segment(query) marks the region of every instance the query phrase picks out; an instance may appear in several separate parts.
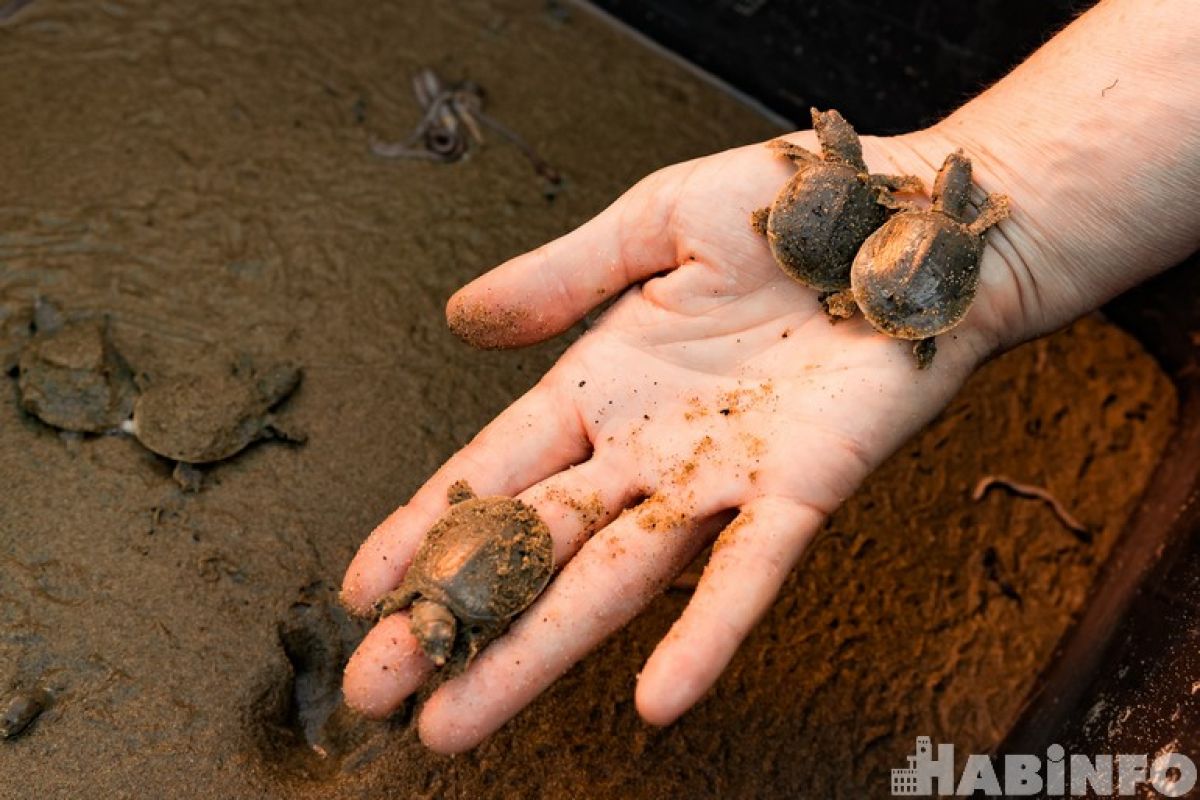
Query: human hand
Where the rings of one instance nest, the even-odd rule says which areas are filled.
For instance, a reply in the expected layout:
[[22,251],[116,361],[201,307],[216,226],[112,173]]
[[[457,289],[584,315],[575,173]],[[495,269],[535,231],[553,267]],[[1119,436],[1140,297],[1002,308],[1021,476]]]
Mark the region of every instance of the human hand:
[[[1019,304],[1020,261],[991,247],[985,253],[979,299],[962,326],[941,338],[932,368],[918,372],[908,344],[877,334],[859,317],[834,325],[818,308],[815,293],[793,282],[775,265],[764,238],[751,230],[750,212],[769,203],[794,170],[790,163],[757,144],[669,168],[647,178],[594,220],[568,236],[501,266],[460,291],[449,304],[450,325],[469,342],[488,347],[523,345],[560,333],[602,300],[633,285],[533,389],[497,418],[374,531],[348,569],[342,597],[360,613],[398,584],[425,532],[447,508],[446,488],[465,478],[479,494],[515,495],[538,510],[553,535],[559,573],[544,594],[462,674],[436,689],[419,719],[422,739],[434,750],[451,753],[470,748],[506,722],[601,640],[633,618],[724,527],[689,605],[638,678],[637,708],[653,724],[668,724],[704,695],[767,606],[823,520],[879,463],[935,414],[1026,311]],[[346,667],[345,694],[349,704],[374,717],[391,712],[428,677],[432,668],[409,631],[407,613],[382,618]],[[932,177],[938,163],[921,154],[933,145],[920,136],[863,140],[871,171]],[[1020,233],[1019,216],[999,238],[1002,247]],[[807,132],[789,138],[815,151],[815,139]]]
[[[792,167],[757,145],[665,169],[642,182],[590,223],[552,244],[508,262],[460,291],[449,303],[450,323],[463,338],[484,347],[520,346],[560,333],[602,300],[635,284],[527,395],[511,406],[373,532],[348,569],[342,598],[360,613],[398,584],[425,531],[445,511],[448,484],[464,478],[481,494],[515,494],[538,510],[550,528],[561,571],[543,595],[465,671],[432,693],[420,718],[421,737],[435,751],[455,752],[470,748],[503,724],[611,632],[629,620],[724,526],[692,602],[639,675],[637,709],[652,724],[669,724],[713,683],[825,517],[886,456],[939,410],[976,365],[991,353],[1053,329],[1183,258],[1200,246],[1195,26],[1185,1],[1109,0],[1088,12],[1002,81],[931,129],[905,137],[862,140],[871,172],[932,177],[945,154],[961,146],[972,159],[979,188],[1009,194],[1014,215],[987,235],[977,300],[960,327],[940,337],[933,368],[917,372],[906,345],[872,332],[861,317],[833,326],[818,312],[815,294],[786,279],[749,223],[749,213],[771,202]],[[400,613],[379,621],[346,667],[346,701],[371,716],[385,716],[415,690],[432,671]],[[811,133],[790,138],[814,149]],[[1137,30],[1139,47],[1129,47],[1129,30]]]

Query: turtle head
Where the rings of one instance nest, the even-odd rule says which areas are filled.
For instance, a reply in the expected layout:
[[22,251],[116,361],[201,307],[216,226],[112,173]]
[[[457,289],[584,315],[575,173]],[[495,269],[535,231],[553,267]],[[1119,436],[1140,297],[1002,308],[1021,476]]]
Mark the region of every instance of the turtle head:
[[932,192],[933,209],[942,212],[960,222],[964,221],[972,178],[972,165],[961,149],[949,153],[937,175]]
[[456,637],[457,621],[451,611],[440,603],[429,600],[419,600],[413,604],[410,628],[425,654],[440,668],[450,659]]
[[867,172],[859,139],[855,131],[839,112],[833,109],[821,112],[812,107],[811,112],[813,126],[819,141],[824,160],[848,165],[861,172]]

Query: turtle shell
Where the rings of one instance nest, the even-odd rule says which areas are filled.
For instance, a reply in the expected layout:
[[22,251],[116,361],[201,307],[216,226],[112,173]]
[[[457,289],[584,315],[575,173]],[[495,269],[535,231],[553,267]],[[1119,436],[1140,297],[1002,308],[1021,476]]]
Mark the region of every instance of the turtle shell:
[[133,407],[133,429],[138,440],[148,449],[160,455],[182,462],[196,464],[222,460],[235,454],[253,442],[269,434],[271,419],[268,410],[293,390],[299,380],[299,370],[288,365],[281,380],[273,375],[269,384],[253,373],[225,369],[181,375],[150,385],[138,398]]
[[97,321],[82,321],[67,324],[51,333],[41,333],[27,342],[20,354],[18,384],[23,408],[51,426],[70,431],[95,433],[113,429],[128,418],[133,401],[133,384],[127,368],[110,343],[104,323]]
[[801,284],[820,291],[838,291],[849,287],[851,262],[864,240],[887,219],[889,211],[877,201],[876,194],[867,183],[866,177],[850,166],[830,161],[802,166],[783,188],[771,206],[767,221],[767,236],[772,253],[782,269]]
[[866,240],[853,263],[851,281],[854,298],[868,320],[877,330],[897,338],[915,340],[936,336],[956,326],[966,314],[976,294],[983,237],[972,234],[966,226],[937,211],[917,211],[897,214]]
[[541,592],[550,580],[553,567],[553,543],[546,525],[532,508],[517,500],[503,497],[467,499],[453,505],[428,532],[396,594],[411,600],[419,596],[442,603],[461,621],[466,624],[508,620],[526,608]]

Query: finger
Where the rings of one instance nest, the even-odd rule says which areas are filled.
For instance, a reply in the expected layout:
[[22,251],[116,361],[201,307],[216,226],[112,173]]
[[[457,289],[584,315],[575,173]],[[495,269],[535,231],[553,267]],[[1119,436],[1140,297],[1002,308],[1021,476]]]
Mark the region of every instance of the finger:
[[639,494],[633,471],[614,457],[597,454],[588,461],[559,472],[518,495],[518,499],[534,508],[547,526],[554,541],[554,565],[565,564],[591,536],[614,520]]
[[677,265],[676,233],[673,229],[672,214],[679,188],[692,165],[684,164],[663,169],[637,184],[598,216],[576,230],[540,248],[506,262],[459,290],[448,302],[447,319],[452,332],[474,346],[491,349],[520,346],[538,342],[562,332],[596,306],[633,283]]
[[383,718],[396,709],[409,695],[413,693],[433,670],[433,664],[424,655],[410,630],[408,613],[399,613],[384,618],[367,634],[346,665],[343,678],[343,692],[346,703],[352,708],[370,718]]
[[440,753],[458,753],[474,746],[506,722],[614,630],[629,622],[696,554],[705,541],[706,525],[695,523],[689,512],[652,499],[619,518],[584,545],[546,592],[512,627],[509,633],[489,645],[465,673],[442,686],[426,702],[419,724],[421,738],[428,747]]
[[406,505],[396,510],[372,532],[353,559],[343,581],[342,602],[356,613],[367,613],[378,598],[398,585],[423,535],[448,507],[447,488],[457,480],[466,480],[478,495],[513,495],[587,457],[591,447],[572,401],[560,395],[550,382],[542,382],[513,404],[440,468]]
[[823,515],[815,509],[780,498],[762,498],[744,506],[739,516],[717,537],[708,565],[686,610],[654,652],[639,677],[636,695],[637,708],[644,719],[655,725],[668,725],[694,704],[712,686],[748,633],[770,606],[787,575],[823,521]]

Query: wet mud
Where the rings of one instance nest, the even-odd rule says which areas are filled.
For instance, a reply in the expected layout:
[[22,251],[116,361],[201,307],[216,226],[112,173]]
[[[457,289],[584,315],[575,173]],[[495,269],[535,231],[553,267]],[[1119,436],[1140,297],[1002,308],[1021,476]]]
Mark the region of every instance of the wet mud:
[[[6,329],[42,295],[109,322],[114,345],[135,371],[152,375],[235,351],[304,365],[304,383],[287,399],[289,417],[309,435],[304,448],[256,446],[207,470],[205,492],[185,493],[171,480],[172,465],[125,435],[63,435],[23,411],[15,378],[0,387],[0,701],[36,689],[47,702],[21,734],[2,741],[0,798],[149,797],[299,798],[418,797],[872,797],[922,733],[977,751],[997,741],[1074,613],[1169,437],[1175,402],[1168,381],[1130,339],[1094,318],[992,363],[929,429],[887,463],[830,522],[712,694],[680,723],[662,731],[643,726],[633,708],[634,675],[688,598],[674,590],[474,753],[450,759],[426,753],[416,737],[411,704],[387,723],[364,723],[339,710],[338,669],[363,629],[336,607],[336,582],[364,535],[474,432],[534,382],[570,339],[516,353],[474,352],[448,332],[442,309],[453,290],[486,268],[583,223],[642,175],[666,164],[778,133],[750,112],[587,17],[538,3],[92,2],[37,0],[0,23],[0,324]],[[369,143],[400,139],[420,121],[409,79],[427,65],[451,82],[473,79],[487,90],[488,107],[563,175],[552,201],[518,149],[488,140],[455,164],[378,158]],[[1046,506],[993,491],[973,502],[970,491],[988,474],[1046,488],[1093,534],[1090,543],[1073,535]]]

